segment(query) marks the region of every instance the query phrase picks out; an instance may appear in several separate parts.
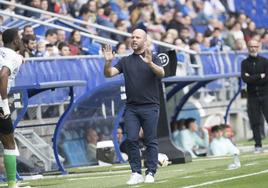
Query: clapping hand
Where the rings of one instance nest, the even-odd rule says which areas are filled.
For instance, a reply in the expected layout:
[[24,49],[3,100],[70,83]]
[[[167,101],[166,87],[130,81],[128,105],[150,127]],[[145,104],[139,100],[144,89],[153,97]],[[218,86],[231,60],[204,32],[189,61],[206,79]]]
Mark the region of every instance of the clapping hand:
[[114,57],[115,53],[113,52],[112,51],[112,47],[111,46],[107,44],[107,46],[106,44],[104,48],[102,48],[102,50],[103,54],[106,61],[112,61],[112,60]]
[[151,50],[147,48],[146,50],[145,48],[145,56],[144,58],[141,54],[140,57],[146,64],[151,64],[152,62],[152,55]]

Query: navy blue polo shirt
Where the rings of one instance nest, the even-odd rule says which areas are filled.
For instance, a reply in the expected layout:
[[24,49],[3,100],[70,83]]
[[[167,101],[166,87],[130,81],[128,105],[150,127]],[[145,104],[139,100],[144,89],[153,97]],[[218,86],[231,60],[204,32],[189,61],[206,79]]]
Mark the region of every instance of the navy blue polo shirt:
[[[138,54],[133,54],[126,57],[121,58],[118,63],[114,66],[118,71],[124,75],[126,91],[127,100],[127,104],[139,105],[146,104],[159,104],[159,86],[160,80],[146,63],[142,60]],[[159,58],[155,55],[153,55],[153,62],[157,65],[162,66]]]

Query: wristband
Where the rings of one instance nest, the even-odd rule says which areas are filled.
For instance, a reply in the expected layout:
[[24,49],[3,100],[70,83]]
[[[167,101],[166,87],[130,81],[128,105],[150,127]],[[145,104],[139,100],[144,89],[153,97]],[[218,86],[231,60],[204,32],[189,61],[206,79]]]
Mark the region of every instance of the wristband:
[[9,115],[10,113],[10,109],[8,103],[8,99],[4,99],[3,101],[2,99],[2,103],[3,107],[2,105],[3,115]]

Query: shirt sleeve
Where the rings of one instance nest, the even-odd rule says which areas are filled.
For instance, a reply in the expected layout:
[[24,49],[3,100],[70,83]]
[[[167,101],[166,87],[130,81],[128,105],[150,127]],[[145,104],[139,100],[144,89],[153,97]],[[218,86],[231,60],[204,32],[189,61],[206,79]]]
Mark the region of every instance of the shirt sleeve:
[[21,63],[18,63],[18,60],[12,59],[8,59],[4,61],[2,65],[3,66],[7,67],[10,71],[10,75],[12,72],[15,72],[13,71],[19,67]]
[[124,57],[120,59],[114,67],[121,73],[123,72],[123,64],[125,61],[125,57]]
[[210,151],[213,156],[219,156],[226,155],[222,152],[221,147],[218,146],[215,142],[216,141],[212,141],[209,148],[210,148]]
[[209,138],[208,133],[206,130],[204,133],[204,139],[203,139],[198,135],[196,133],[192,134],[194,135],[195,144],[201,147],[203,147],[207,148],[209,145]]
[[233,155],[239,155],[240,153],[239,149],[227,138],[225,138],[225,140],[228,150],[228,154]]

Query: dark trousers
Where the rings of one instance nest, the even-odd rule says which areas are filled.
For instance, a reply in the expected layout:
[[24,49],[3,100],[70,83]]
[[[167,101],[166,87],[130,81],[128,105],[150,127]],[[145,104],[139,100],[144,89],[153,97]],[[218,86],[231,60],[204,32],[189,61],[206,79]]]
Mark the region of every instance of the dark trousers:
[[262,147],[261,136],[261,127],[262,127],[264,122],[263,119],[263,115],[265,119],[268,123],[268,95],[264,96],[252,97],[248,97],[247,106],[248,111],[248,115],[250,123],[253,133],[253,137],[255,141],[255,147]]
[[127,105],[124,117],[125,123],[124,127],[127,135],[127,147],[129,159],[130,166],[133,173],[137,172],[141,174],[141,157],[140,153],[138,139],[139,141],[139,133],[141,126],[144,134],[144,143],[146,147],[145,156],[145,166],[147,167],[146,174],[151,173],[155,174],[158,162],[158,154],[157,131],[157,127],[159,115],[159,105],[154,104],[150,105]]

